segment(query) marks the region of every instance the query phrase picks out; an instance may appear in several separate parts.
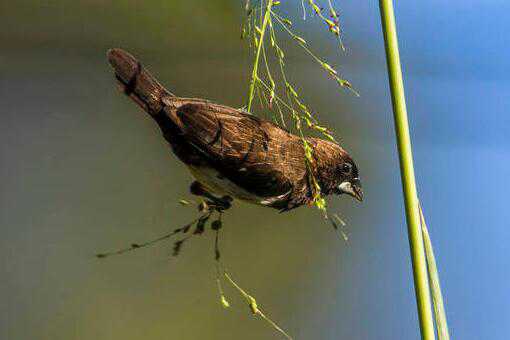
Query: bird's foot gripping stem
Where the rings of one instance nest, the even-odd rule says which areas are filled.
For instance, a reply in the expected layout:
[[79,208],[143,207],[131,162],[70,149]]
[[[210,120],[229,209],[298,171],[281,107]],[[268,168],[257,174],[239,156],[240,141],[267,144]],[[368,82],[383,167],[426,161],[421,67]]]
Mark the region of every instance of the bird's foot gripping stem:
[[210,193],[202,184],[195,180],[190,186],[190,190],[191,194],[198,196],[206,198],[199,204],[198,209],[203,212],[208,211],[216,211],[220,213],[230,208],[232,204],[233,198],[227,195],[219,197]]

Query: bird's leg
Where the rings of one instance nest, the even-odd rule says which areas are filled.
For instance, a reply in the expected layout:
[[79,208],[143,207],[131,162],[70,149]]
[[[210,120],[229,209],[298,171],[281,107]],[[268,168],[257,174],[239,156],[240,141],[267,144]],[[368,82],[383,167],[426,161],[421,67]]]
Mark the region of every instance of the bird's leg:
[[[191,194],[198,196],[204,197],[206,198],[205,203],[209,208],[220,212],[228,209],[231,207],[232,197],[227,195],[219,197],[210,193],[200,182],[195,181],[190,185],[190,190]],[[199,210],[203,210],[207,207],[201,206],[204,202],[199,206]]]

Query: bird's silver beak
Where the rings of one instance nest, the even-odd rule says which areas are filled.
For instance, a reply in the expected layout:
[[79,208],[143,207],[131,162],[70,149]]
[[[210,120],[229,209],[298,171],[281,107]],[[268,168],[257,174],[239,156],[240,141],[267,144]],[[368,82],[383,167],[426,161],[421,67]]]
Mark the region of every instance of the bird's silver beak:
[[360,202],[364,201],[363,200],[363,192],[361,184],[359,178],[356,178],[350,181],[345,181],[341,183],[338,187],[338,190],[342,193],[349,195],[353,197]]

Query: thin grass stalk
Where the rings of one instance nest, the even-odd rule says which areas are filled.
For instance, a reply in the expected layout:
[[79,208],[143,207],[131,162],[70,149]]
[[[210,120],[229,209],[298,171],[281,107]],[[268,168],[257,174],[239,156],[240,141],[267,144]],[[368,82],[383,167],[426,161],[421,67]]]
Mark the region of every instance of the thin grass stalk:
[[431,240],[429,234],[421,206],[420,203],[420,217],[422,230],[425,249],[427,261],[427,265],[431,288],[432,298],[434,309],[434,313],[437,331],[438,340],[450,340],[448,326],[440,284],[438,272]]
[[260,36],[259,36],[257,49],[254,62],[250,83],[248,96],[247,111],[251,113],[251,108],[252,102],[254,97],[255,87],[258,77],[258,67],[261,53],[264,42],[264,37],[268,23],[270,19],[271,14],[271,10],[274,2],[273,0],[268,0],[264,15],[262,26],[260,29]]
[[398,46],[396,27],[392,0],[379,0],[383,33],[384,38],[389,79],[393,108],[401,175],[405,204],[406,216],[412,261],[415,291],[417,304],[421,336],[422,340],[435,340],[433,315],[430,301],[431,301],[426,259],[420,220],[420,215],[414,171],[411,142],[409,130],[402,75]]

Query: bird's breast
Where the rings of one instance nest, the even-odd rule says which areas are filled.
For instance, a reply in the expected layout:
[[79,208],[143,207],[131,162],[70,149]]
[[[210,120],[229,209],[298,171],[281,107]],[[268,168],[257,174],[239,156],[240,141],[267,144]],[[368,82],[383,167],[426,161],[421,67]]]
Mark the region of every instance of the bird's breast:
[[255,204],[265,206],[273,206],[278,203],[286,201],[291,193],[291,190],[281,195],[267,197],[263,197],[256,195],[237,185],[224,176],[214,168],[205,166],[199,166],[187,165],[191,173],[196,180],[206,187],[209,192],[220,197],[226,195],[230,196],[233,198]]
[[187,165],[194,178],[208,189],[213,194],[220,196],[228,195],[234,198],[257,204],[263,204],[264,199],[255,195],[240,187],[222,175],[214,168],[205,166],[197,166]]

